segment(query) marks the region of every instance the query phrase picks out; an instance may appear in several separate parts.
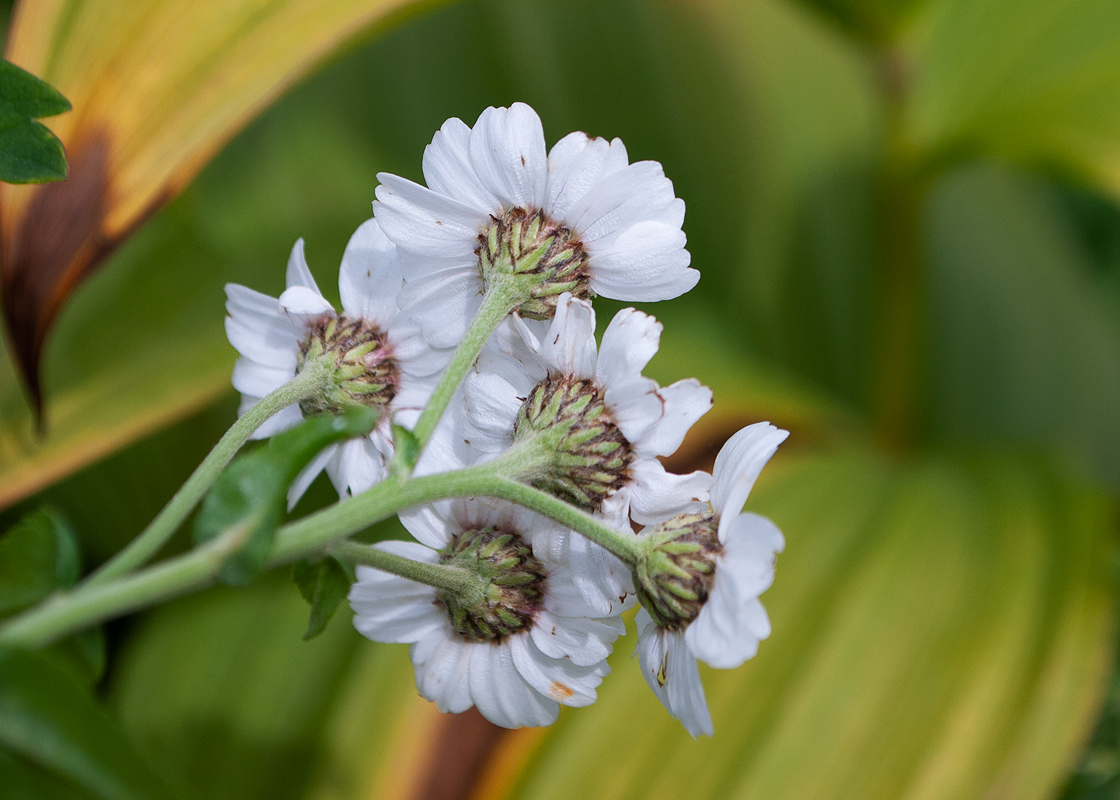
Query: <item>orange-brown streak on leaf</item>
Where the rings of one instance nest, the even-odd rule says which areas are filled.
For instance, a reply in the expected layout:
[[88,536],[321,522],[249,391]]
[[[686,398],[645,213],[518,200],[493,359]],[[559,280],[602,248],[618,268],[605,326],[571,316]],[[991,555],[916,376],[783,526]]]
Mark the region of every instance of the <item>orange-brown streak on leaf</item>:
[[0,228],[4,241],[0,271],[4,313],[19,367],[41,419],[43,400],[38,368],[49,329],[69,295],[122,241],[185,186],[219,148],[271,102],[347,40],[387,18],[400,18],[418,3],[407,0],[316,2],[309,0],[277,0],[263,5],[249,0],[208,4],[170,0],[160,3],[131,0],[94,0],[81,4],[39,1],[19,3],[13,15],[6,51],[8,59],[52,83],[71,101],[74,111],[50,123],[72,157],[70,181],[38,188],[0,186]]
[[484,765],[470,792],[469,800],[490,800],[510,795],[530,758],[540,744],[545,740],[547,728],[523,728],[507,732],[497,742],[488,755]]
[[512,732],[489,723],[476,709],[472,708],[462,714],[446,714],[434,733],[430,748],[422,757],[426,767],[417,773],[420,778],[407,796],[413,800],[467,800],[474,795],[473,788],[486,773],[490,756]]
[[102,224],[109,199],[109,144],[104,133],[98,132],[73,145],[68,180],[34,187],[19,228],[4,238],[0,280],[5,320],[14,352],[37,413],[41,415],[42,397],[38,365],[46,335],[64,300],[78,283],[112,248],[112,242],[103,235]]

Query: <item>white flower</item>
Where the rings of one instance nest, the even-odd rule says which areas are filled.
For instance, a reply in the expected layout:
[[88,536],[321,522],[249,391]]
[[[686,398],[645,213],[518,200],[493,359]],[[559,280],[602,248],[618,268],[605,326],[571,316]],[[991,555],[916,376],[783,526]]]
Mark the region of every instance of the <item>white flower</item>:
[[[377,222],[371,219],[360,226],[350,239],[340,266],[339,287],[343,310],[340,316],[321,294],[307,266],[302,239],[294,245],[287,267],[287,289],[278,300],[240,285],[227,284],[227,337],[240,354],[231,382],[242,393],[241,414],[295,376],[304,360],[326,352],[338,357],[340,388],[383,412],[380,421],[369,437],[333,445],[322,451],[294,481],[288,495],[292,506],[324,467],[341,497],[358,493],[380,481],[393,451],[391,424],[394,418],[403,424],[412,423],[433,389],[437,372],[447,360],[427,345],[412,317],[398,311],[397,301],[402,282],[400,260],[395,246],[383,235]],[[332,409],[322,401],[311,400],[285,408],[259,427],[252,438],[266,438],[295,425],[308,413]]]
[[710,496],[710,506],[699,513],[685,514],[642,534],[689,530],[688,541],[704,541],[715,571],[697,577],[707,592],[699,591],[699,611],[690,618],[664,619],[669,625],[660,625],[646,608],[647,595],[636,619],[639,632],[638,652],[641,669],[650,687],[673,716],[679,719],[692,736],[712,735],[713,728],[697,666],[698,659],[718,669],[734,669],[756,654],[759,642],[771,634],[770,622],[758,597],[772,584],[776,555],[784,549],[783,535],[771,521],[753,513],[739,513],[761,470],[789,434],[764,422],[742,429],[727,442],[716,459]]
[[358,631],[374,641],[409,643],[419,693],[444,712],[459,713],[475,705],[492,723],[509,728],[549,725],[556,720],[560,705],[585,706],[596,700],[596,688],[610,669],[605,660],[623,629],[620,618],[593,619],[574,586],[561,550],[555,546],[555,525],[541,517],[508,504],[492,504],[471,500],[456,500],[400,514],[405,527],[423,544],[397,541],[379,543],[376,547],[417,561],[449,564],[488,574],[488,599],[470,606],[433,587],[363,566],[349,597]]
[[[662,387],[640,373],[658,349],[662,325],[653,318],[632,308],[619,311],[604,333],[601,348],[596,349],[594,313],[589,303],[562,294],[551,324],[518,321],[498,334],[465,382],[461,435],[471,447],[494,459],[512,446],[530,451],[533,475],[525,481],[596,514],[618,529],[630,531],[629,517],[646,524],[661,521],[698,500],[706,500],[710,476],[702,472],[681,476],[667,473],[657,457],[674,454],[692,424],[711,408],[712,392],[693,378]],[[611,613],[633,588],[630,569],[597,545],[571,533],[572,567],[589,603],[603,614]]]
[[682,229],[684,206],[657,161],[630,163],[622,141],[592,138],[578,131],[563,138],[547,154],[540,117],[528,106],[517,102],[510,108],[486,108],[472,129],[456,117],[447,121],[426,149],[422,166],[428,188],[391,174],[380,173],[374,210],[386,233],[401,249],[425,257],[424,267],[407,277],[406,296],[434,309],[423,322],[425,335],[436,348],[456,346],[478,307],[491,274],[487,253],[515,240],[530,252],[543,242],[552,242],[549,254],[532,261],[532,269],[543,281],[520,309],[523,316],[550,318],[557,297],[565,290],[585,299],[595,294],[633,302],[672,299],[694,287],[700,275],[690,264]]

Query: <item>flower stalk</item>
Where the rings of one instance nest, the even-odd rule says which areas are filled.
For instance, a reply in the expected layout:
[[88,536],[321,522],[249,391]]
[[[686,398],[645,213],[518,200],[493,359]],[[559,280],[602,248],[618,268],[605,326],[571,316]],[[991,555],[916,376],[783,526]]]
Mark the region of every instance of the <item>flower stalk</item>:
[[324,385],[330,381],[333,367],[330,359],[320,359],[309,363],[292,380],[270,393],[238,418],[163,509],[139,536],[85,580],[85,585],[94,586],[105,584],[131,572],[147,563],[166,543],[215,482],[218,476],[255,431],[271,417],[285,408],[317,396]]

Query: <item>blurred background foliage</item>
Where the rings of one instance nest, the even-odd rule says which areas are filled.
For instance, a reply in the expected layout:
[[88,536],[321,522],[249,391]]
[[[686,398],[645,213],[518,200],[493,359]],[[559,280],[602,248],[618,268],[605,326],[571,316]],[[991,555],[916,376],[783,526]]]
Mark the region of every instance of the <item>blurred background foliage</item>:
[[[717,403],[671,463],[677,470],[708,466],[721,441],[740,425],[766,418],[793,431],[748,506],[775,519],[789,542],[766,602],[776,632],[741,670],[704,672],[717,736],[696,743],[661,709],[629,660],[634,637],[620,642],[598,705],[564,712],[553,728],[500,733],[476,716],[443,717],[415,694],[405,648],[364,642],[340,612],[322,637],[305,644],[306,607],[285,573],[240,590],[214,589],[106,626],[107,666],[101,678],[59,655],[90,730],[98,713],[122,744],[68,760],[63,750],[37,751],[20,738],[20,702],[0,694],[1,797],[183,797],[236,798],[474,797],[949,798],[1120,797],[1120,686],[1115,677],[1120,430],[1120,3],[1104,0],[470,0],[416,7],[368,30],[257,117],[69,298],[47,340],[42,362],[47,432],[40,438],[13,359],[0,355],[0,515],[4,528],[46,504],[75,531],[87,569],[117,550],[147,523],[233,419],[232,352],[222,332],[222,284],[233,280],[278,295],[288,248],[302,235],[313,271],[328,292],[349,233],[369,215],[378,170],[420,179],[421,151],[444,119],[523,99],[540,112],[550,144],[571,129],[624,139],[632,159],[659,159],[688,207],[685,228],[702,283],[685,298],[649,307],[667,326],[651,372],[663,382],[694,375],[714,388]],[[0,686],[37,672],[25,653],[0,662]],[[295,514],[332,500],[320,482]],[[601,322],[620,304],[599,301]],[[391,524],[370,535],[401,535]]]

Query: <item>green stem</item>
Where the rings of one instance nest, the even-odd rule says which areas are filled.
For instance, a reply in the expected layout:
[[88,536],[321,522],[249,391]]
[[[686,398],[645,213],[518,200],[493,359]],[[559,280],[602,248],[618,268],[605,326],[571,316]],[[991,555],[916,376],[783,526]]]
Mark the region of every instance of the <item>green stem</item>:
[[[546,493],[497,474],[500,461],[456,471],[406,480],[386,480],[364,493],[278,529],[269,561],[270,568],[319,554],[344,539],[404,509],[450,497],[487,496],[508,500],[548,517],[599,544],[633,567],[642,552],[640,537],[615,530],[582,511]],[[103,585],[84,584],[71,591],[62,593],[0,625],[0,643],[39,648],[85,628],[211,584],[229,552],[237,546],[235,527],[211,544]],[[409,574],[404,576],[432,585],[438,585]]]
[[250,408],[229,429],[164,508],[139,536],[85,580],[84,585],[95,586],[105,584],[136,569],[149,561],[171,537],[213,484],[219,475],[249,438],[264,422],[286,407],[312,396],[329,376],[332,365],[325,360],[310,362],[290,381],[272,392]]
[[481,307],[469,326],[464,338],[455,351],[432,395],[417,422],[413,432],[422,450],[427,444],[439,421],[467,373],[473,365],[486,342],[497,327],[522,301],[521,295],[509,282],[495,281],[488,285]]
[[350,541],[339,541],[328,548],[329,554],[341,560],[356,564],[361,564],[439,589],[453,593],[463,598],[468,605],[479,601],[484,590],[484,585],[478,576],[459,567],[421,562],[371,546]]

